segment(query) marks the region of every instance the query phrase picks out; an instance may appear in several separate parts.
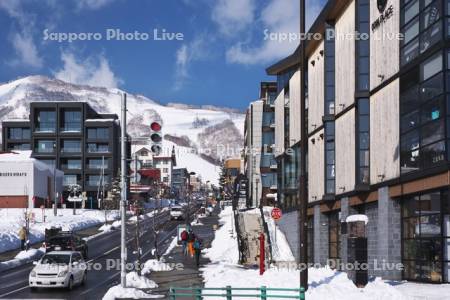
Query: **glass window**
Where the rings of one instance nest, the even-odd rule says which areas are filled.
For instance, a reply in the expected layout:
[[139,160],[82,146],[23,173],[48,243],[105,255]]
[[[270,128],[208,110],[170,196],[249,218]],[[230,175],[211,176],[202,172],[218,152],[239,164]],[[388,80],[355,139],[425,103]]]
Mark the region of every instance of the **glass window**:
[[421,77],[423,81],[424,81],[436,74],[442,70],[443,66],[442,54],[440,52],[436,55],[424,62],[421,68]]
[[62,131],[71,132],[80,132],[81,130],[81,111],[77,110],[65,110],[63,114],[64,122],[63,126]]
[[67,186],[70,185],[74,185],[78,184],[78,177],[77,175],[69,174],[65,174],[63,180],[63,185]]
[[79,159],[63,159],[62,166],[62,168],[72,170],[81,170],[82,168],[81,164],[81,160]]
[[419,0],[415,0],[411,2],[405,7],[404,20],[404,24],[408,23],[411,19],[415,17],[419,12]]
[[[88,162],[88,168],[91,169],[102,169],[102,162],[103,162],[101,158],[96,158],[94,159],[89,159]],[[108,160],[106,157],[104,160],[104,165],[103,163],[104,168],[107,168],[108,166]]]
[[51,110],[40,110],[42,111],[37,111],[36,120],[36,131],[41,132],[55,132],[56,130],[56,112]]
[[109,137],[109,128],[88,128],[87,130],[89,140],[90,139],[108,139]]
[[403,253],[402,257],[405,268],[404,275],[406,279],[411,279],[439,283],[445,280],[442,275],[442,266],[448,251],[443,253],[442,250],[446,240],[443,230],[441,215],[442,202],[448,201],[448,193],[445,191],[434,192],[406,198],[402,200],[403,222],[402,238],[403,242]]
[[30,129],[26,128],[9,128],[9,139],[13,140],[30,139]]
[[108,144],[96,143],[88,143],[87,146],[87,151],[90,153],[105,153],[109,152],[109,146]]
[[56,145],[54,140],[39,140],[35,142],[35,152],[40,153],[52,153],[55,151]]
[[81,141],[79,140],[63,140],[63,145],[62,152],[67,153],[80,153],[81,151]]

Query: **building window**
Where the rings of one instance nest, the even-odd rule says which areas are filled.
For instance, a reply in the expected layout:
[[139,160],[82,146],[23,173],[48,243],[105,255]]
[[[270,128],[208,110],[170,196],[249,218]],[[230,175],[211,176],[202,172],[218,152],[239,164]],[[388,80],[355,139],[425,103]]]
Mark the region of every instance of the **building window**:
[[56,131],[56,112],[53,110],[38,110],[36,116],[35,130],[38,132],[52,132],[52,133]]
[[450,215],[448,194],[447,190],[443,190],[410,197],[403,199],[402,206],[402,216],[403,228],[402,232],[403,248],[402,260],[405,267],[404,274],[405,279],[440,283],[449,281],[450,253]]
[[28,128],[9,128],[8,133],[8,138],[12,140],[19,140],[30,139],[30,129]]
[[163,177],[163,181],[164,183],[168,183],[169,181],[169,177]]
[[64,186],[75,185],[79,183],[79,176],[77,175],[69,174],[65,174],[63,180],[63,184]]
[[265,127],[270,127],[273,123],[274,125],[275,117],[275,113],[273,112],[263,112],[263,117],[262,126]]
[[[334,31],[334,27],[326,22],[326,29],[327,33],[324,47],[325,59],[324,65],[325,65],[325,101],[325,108],[324,115],[334,115],[335,111],[335,48]],[[334,34],[327,34],[331,31]]]
[[296,67],[292,68],[283,73],[277,75],[277,94],[279,94],[283,89],[289,85],[289,81],[296,71]]
[[[358,91],[369,91],[370,48],[370,39],[359,39],[356,41],[357,55],[357,87]],[[365,34],[370,35],[369,25],[370,19],[369,21],[370,7],[369,0],[358,0],[357,13],[357,31],[361,34]]]
[[[340,259],[340,227],[339,212],[336,212],[329,215],[329,259],[336,262]],[[336,265],[338,264],[333,264]]]
[[108,139],[109,137],[109,128],[88,128],[87,131],[88,139]]
[[81,111],[77,110],[64,110],[63,117],[63,121],[62,119],[63,125],[61,129],[61,130],[65,132],[81,132]]
[[140,156],[147,157],[149,155],[148,151],[144,150],[142,152],[141,150]]
[[[105,169],[108,168],[108,159],[106,158],[104,159],[100,158],[96,158],[94,159],[88,159],[88,168],[91,169],[102,169],[102,165]],[[103,163],[104,161],[104,165]]]
[[335,126],[334,122],[326,122],[325,125],[325,171],[326,185],[325,190],[326,188],[326,194],[335,194]]
[[168,173],[168,168],[163,168],[163,172],[166,173]]
[[[101,175],[87,175],[86,185],[93,187],[98,187],[101,183],[102,185],[102,177]],[[103,178],[104,179],[103,183],[108,183],[110,182],[110,178],[109,175],[104,175]]]
[[63,146],[61,150],[62,152],[67,153],[80,153],[81,151],[81,141],[79,140],[63,140]]
[[109,151],[109,145],[104,143],[88,143],[87,146],[87,151],[90,153],[108,153]]
[[357,138],[358,152],[357,166],[358,166],[357,174],[357,179],[359,184],[369,184],[370,176],[370,104],[368,98],[359,98],[358,101],[357,111],[358,115],[358,134]]
[[269,188],[273,186],[276,186],[277,182],[277,178],[276,173],[264,173],[266,174],[261,174],[261,181],[262,187],[267,188]]
[[401,78],[401,93],[400,102],[401,118],[400,122],[401,132],[401,173],[406,173],[429,168],[442,163],[446,160],[445,155],[445,98],[443,86],[444,86],[443,65],[442,53],[440,52],[430,58]]
[[263,132],[262,141],[263,147],[269,147],[273,145],[274,143],[275,136],[273,131],[269,131],[271,132]]
[[63,169],[74,170],[81,170],[82,168],[81,164],[81,160],[79,159],[63,159],[62,162],[62,167]]
[[35,143],[35,152],[40,153],[54,153],[56,146],[56,144],[54,140],[37,140]]
[[410,1],[404,1],[405,3],[402,8],[401,19],[401,31],[404,35],[405,38],[401,41],[401,64],[404,65],[410,62],[420,54],[423,53],[439,41],[442,40],[442,35],[441,31],[442,23],[441,19],[442,13],[442,4],[441,0],[412,0]]
[[9,143],[8,146],[8,151],[19,150],[17,151],[31,150],[31,145],[28,143],[12,143],[14,144]]

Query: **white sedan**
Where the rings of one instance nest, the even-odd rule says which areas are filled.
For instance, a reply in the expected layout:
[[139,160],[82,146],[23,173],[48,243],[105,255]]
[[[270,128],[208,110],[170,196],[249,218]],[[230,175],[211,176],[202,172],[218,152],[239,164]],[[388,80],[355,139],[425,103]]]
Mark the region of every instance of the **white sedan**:
[[45,288],[66,288],[70,290],[76,285],[79,284],[83,285],[87,279],[87,266],[80,252],[72,251],[53,251],[44,255],[39,261],[34,263],[35,266],[30,273],[29,278],[29,285],[32,291],[33,291],[40,287]]

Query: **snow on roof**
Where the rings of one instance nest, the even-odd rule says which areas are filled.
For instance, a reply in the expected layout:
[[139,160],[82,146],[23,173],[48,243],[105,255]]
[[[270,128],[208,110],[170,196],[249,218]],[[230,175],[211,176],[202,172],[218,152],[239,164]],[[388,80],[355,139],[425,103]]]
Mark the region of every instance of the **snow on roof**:
[[115,119],[86,119],[85,122],[111,122],[115,121]]
[[27,119],[6,119],[2,120],[2,122],[29,122],[29,120]]
[[351,215],[346,218],[346,222],[355,222],[360,221],[365,222],[366,225],[368,223],[368,219],[367,215],[359,214],[354,214],[356,215]]
[[[0,154],[0,163],[9,162],[31,162],[40,170],[47,170],[47,169],[53,172],[53,169],[48,166],[48,165],[37,159],[31,157],[32,150],[15,150],[11,152],[1,153]],[[63,172],[59,170],[56,170],[57,175],[58,173],[62,174]]]

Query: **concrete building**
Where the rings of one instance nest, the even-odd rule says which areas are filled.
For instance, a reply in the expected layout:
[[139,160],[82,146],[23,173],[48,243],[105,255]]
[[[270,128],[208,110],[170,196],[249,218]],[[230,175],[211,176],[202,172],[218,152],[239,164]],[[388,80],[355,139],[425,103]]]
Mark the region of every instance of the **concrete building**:
[[31,149],[33,157],[48,165],[52,168],[55,166],[64,172],[64,198],[67,199],[68,193],[67,186],[78,183],[87,194],[87,200],[86,207],[91,208],[98,207],[97,199],[102,166],[104,161],[105,183],[110,183],[112,178],[117,176],[120,163],[120,128],[117,115],[111,114],[101,114],[94,111],[86,102],[32,102],[30,106],[30,120],[7,120],[2,122],[3,137],[2,146],[4,151],[9,151],[17,149]]
[[154,156],[153,159],[153,166],[156,168],[160,170],[161,177],[160,182],[166,186],[171,188],[172,184],[173,169],[176,165],[176,161],[174,149],[171,156]]
[[246,113],[244,140],[245,138],[244,157],[244,164],[245,174],[249,180],[249,198],[251,206],[255,207],[260,205],[260,203],[266,204],[273,204],[275,200],[272,196],[277,191],[277,164],[274,157],[276,145],[275,138],[275,108],[275,98],[278,85],[274,82],[262,82],[260,86],[260,99],[251,103]]
[[175,194],[177,198],[181,199],[185,198],[188,190],[189,173],[187,169],[185,168],[175,168],[173,169],[172,178],[172,189]]
[[[300,139],[301,125],[307,123],[308,149],[298,149],[307,152],[309,220],[309,259],[324,264],[330,261],[348,262],[347,234],[340,229],[349,215],[364,214],[369,218],[365,233],[368,239],[369,274],[389,279],[403,279],[437,283],[450,281],[450,210],[449,187],[450,183],[448,97],[450,90],[448,79],[450,45],[445,15],[449,15],[448,1],[428,0],[390,0],[384,1],[354,0],[329,0],[308,32],[322,34],[322,39],[306,40],[307,65],[300,65],[300,49],[267,69],[268,74],[277,76],[279,85],[275,102],[275,140],[280,177],[278,184],[281,206],[288,211],[297,207],[300,200],[280,191],[291,178],[298,178],[298,173],[293,176],[282,155],[288,145],[294,148]],[[291,212],[280,225],[294,250],[298,247],[295,212]],[[302,73],[308,78],[305,89],[307,96],[307,120],[300,120],[299,104],[293,102],[300,90],[299,78]],[[402,263],[405,270],[378,268],[384,262],[390,264]],[[356,38],[355,31],[371,38]],[[398,40],[399,33],[404,34],[404,39]]]
[[0,208],[38,208],[42,205],[49,207],[54,203],[56,197],[57,202],[61,203],[60,196],[62,192],[63,172],[53,168],[36,159],[31,157],[31,150],[25,151],[17,151],[0,153]]

